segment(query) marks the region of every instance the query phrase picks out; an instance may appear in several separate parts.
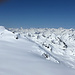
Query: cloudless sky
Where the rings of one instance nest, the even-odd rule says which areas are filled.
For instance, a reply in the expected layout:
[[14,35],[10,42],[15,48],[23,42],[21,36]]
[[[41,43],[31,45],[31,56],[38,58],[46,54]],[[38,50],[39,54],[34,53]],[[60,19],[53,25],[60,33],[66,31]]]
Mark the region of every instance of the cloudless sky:
[[61,27],[66,28],[75,28],[75,0],[10,0],[8,1],[0,4],[0,25],[2,25],[6,27],[10,27],[14,28],[13,27],[17,28],[21,27],[26,28],[57,28]]

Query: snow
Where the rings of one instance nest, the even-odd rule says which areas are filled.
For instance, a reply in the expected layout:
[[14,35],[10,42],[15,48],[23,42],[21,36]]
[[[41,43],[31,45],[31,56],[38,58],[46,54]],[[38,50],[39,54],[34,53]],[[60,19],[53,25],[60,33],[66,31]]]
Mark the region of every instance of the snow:
[[65,29],[61,28],[57,29],[49,29],[48,28],[40,29],[42,28],[38,29],[33,28],[29,29],[22,29],[24,28],[18,29],[14,29],[12,28],[6,29],[2,26],[0,26],[0,75],[75,75],[75,48],[74,43],[75,43],[74,39],[75,35],[74,36],[75,30],[73,29]]

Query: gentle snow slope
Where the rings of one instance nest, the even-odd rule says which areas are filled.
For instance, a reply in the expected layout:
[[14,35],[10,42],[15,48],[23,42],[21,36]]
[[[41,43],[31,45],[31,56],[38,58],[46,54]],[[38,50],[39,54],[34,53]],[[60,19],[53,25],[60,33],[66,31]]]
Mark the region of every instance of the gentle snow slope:
[[65,67],[65,64],[61,63],[55,63],[51,61],[45,59],[42,55],[44,53],[45,53],[47,52],[36,43],[33,43],[35,42],[29,40],[29,39],[25,37],[19,36],[19,39],[16,39],[17,34],[18,36],[17,32],[16,34],[14,34],[7,30],[6,29],[2,30],[1,31],[2,27],[0,27],[1,32],[0,30],[0,32],[3,34],[0,34],[0,75],[75,75],[75,70],[71,68]]

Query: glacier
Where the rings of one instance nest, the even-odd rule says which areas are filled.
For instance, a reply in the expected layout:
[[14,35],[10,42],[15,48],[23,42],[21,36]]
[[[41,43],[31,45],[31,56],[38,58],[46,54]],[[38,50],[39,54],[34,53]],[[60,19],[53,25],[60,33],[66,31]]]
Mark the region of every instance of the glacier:
[[75,29],[71,29],[57,28],[59,29],[51,28],[33,28],[27,29],[19,28],[21,29],[17,28],[6,28],[2,26],[0,26],[0,75],[64,75],[62,74],[71,75],[75,75]]

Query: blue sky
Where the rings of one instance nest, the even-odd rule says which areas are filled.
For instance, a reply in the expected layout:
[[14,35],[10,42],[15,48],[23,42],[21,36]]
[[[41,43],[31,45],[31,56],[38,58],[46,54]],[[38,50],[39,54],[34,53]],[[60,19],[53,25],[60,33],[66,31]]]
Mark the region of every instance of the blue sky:
[[17,28],[21,27],[26,28],[57,28],[61,27],[66,28],[75,28],[75,0],[10,0],[4,3],[0,4],[0,25],[2,25],[6,27],[10,27],[15,28],[13,27]]

